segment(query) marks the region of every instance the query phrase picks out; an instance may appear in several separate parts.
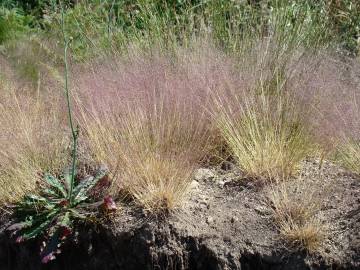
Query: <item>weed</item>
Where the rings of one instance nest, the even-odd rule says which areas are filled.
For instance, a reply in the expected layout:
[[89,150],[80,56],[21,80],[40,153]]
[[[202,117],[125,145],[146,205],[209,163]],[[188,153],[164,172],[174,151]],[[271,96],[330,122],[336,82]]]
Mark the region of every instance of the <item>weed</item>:
[[[44,185],[40,186],[40,195],[26,195],[21,201],[16,204],[14,209],[16,218],[18,222],[11,225],[8,230],[13,232],[12,234],[16,236],[16,242],[19,243],[40,236],[45,236],[46,242],[44,242],[40,253],[43,263],[47,263],[56,258],[56,255],[61,253],[61,244],[73,233],[74,221],[78,219],[83,220],[90,220],[93,214],[89,208],[89,196],[88,194],[91,190],[107,173],[105,169],[101,169],[94,175],[80,180],[78,184],[74,186],[70,169],[61,179],[49,174],[44,174]],[[104,201],[105,208],[109,204]]]

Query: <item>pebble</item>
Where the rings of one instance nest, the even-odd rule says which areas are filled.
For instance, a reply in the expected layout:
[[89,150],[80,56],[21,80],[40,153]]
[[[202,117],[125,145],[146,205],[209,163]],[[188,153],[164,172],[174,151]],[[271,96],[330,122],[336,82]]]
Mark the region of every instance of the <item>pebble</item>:
[[221,188],[223,188],[225,184],[225,183],[226,182],[221,180],[217,182],[217,185]]
[[213,223],[214,221],[213,217],[209,216],[206,218],[206,223],[209,224]]
[[190,188],[193,190],[199,189],[199,183],[195,180],[193,180],[190,184]]
[[256,212],[261,215],[264,215],[268,213],[268,209],[266,207],[260,206],[258,206],[254,208],[255,212]]

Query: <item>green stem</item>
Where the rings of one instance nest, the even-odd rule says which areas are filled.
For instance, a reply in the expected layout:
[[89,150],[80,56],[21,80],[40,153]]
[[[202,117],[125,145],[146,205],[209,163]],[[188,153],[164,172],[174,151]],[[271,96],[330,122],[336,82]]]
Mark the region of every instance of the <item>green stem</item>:
[[67,58],[68,52],[69,42],[66,36],[65,25],[64,11],[62,3],[60,1],[61,11],[61,20],[62,32],[64,40],[64,60],[65,84],[64,86],[66,99],[67,103],[67,107],[69,123],[71,130],[73,142],[72,155],[72,156],[71,179],[68,198],[70,202],[70,205],[74,204],[73,203],[73,191],[76,172],[76,160],[77,148],[78,130],[74,127],[71,108],[70,97],[68,83],[68,63]]

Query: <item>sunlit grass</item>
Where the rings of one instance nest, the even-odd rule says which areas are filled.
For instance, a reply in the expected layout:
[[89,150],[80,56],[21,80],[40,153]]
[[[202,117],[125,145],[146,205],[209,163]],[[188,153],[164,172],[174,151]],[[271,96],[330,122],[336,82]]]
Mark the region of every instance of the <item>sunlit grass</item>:
[[134,102],[127,106],[120,106],[109,111],[108,104],[104,104],[99,108],[88,111],[83,110],[80,121],[84,129],[87,142],[91,153],[97,162],[107,164],[110,168],[113,185],[112,192],[116,193],[125,191],[132,196],[139,205],[151,211],[172,210],[180,206],[185,198],[191,178],[192,172],[207,150],[208,134],[201,117],[194,115],[183,106],[180,101],[174,101],[177,103],[168,104],[166,98],[161,97],[151,103]]
[[251,177],[266,179],[281,179],[286,178],[294,174],[297,170],[301,161],[311,152],[311,143],[309,140],[306,128],[294,100],[282,92],[283,89],[273,89],[275,92],[269,92],[267,85],[259,88],[256,92],[252,91],[232,90],[226,95],[219,93],[216,98],[218,128],[236,161],[238,166]]
[[1,90],[2,99],[0,103],[0,141],[2,146],[0,152],[0,203],[17,201],[25,194],[36,189],[36,184],[41,174],[47,171],[57,172],[67,164],[67,138],[63,133],[61,112],[55,103],[49,106],[50,99],[46,99],[39,96],[35,97],[17,94],[14,89],[9,84]]

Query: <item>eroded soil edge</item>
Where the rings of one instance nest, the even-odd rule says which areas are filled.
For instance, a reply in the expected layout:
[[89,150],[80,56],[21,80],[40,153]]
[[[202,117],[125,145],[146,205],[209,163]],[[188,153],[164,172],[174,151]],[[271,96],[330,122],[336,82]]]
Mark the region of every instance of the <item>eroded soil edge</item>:
[[[321,215],[330,222],[332,232],[326,242],[324,253],[309,255],[304,252],[286,249],[272,220],[269,207],[266,203],[265,190],[259,189],[242,180],[242,176],[234,172],[217,172],[213,170],[200,170],[192,184],[192,191],[189,199],[182,210],[174,214],[168,220],[151,218],[135,208],[125,207],[112,223],[95,229],[85,228],[78,233],[77,237],[67,244],[58,259],[45,266],[40,264],[38,255],[39,243],[34,241],[19,245],[14,242],[5,230],[9,220],[4,218],[0,232],[0,269],[8,270],[27,269],[100,269],[104,270],[117,269],[202,269],[206,270],[219,269],[340,269],[360,269],[360,223],[359,198],[360,182],[357,177],[348,174],[330,163],[325,163],[322,178],[323,184],[337,181],[328,198]],[[318,164],[312,160],[305,163],[306,175],[311,176],[316,173]]]

